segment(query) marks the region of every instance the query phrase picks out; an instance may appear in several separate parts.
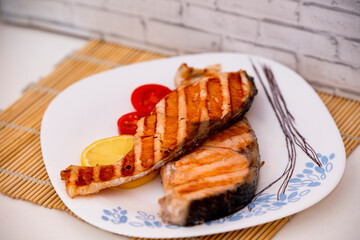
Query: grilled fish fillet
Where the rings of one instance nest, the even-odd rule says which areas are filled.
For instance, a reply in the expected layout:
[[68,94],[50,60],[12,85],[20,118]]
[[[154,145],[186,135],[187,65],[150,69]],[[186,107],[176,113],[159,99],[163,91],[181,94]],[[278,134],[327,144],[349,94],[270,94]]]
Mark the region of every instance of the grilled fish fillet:
[[259,154],[257,141],[254,133],[246,118],[244,118],[235,124],[211,137],[202,145],[188,154],[175,161],[169,163],[161,168],[161,175],[165,196],[159,200],[160,206],[160,217],[166,223],[189,226],[224,217],[241,209],[250,203],[255,194],[258,179],[259,159]]
[[194,83],[185,86],[181,86],[164,97],[155,107],[151,115],[140,119],[138,123],[137,131],[134,137],[134,147],[123,159],[112,165],[89,167],[76,166],[72,165],[61,172],[61,179],[66,181],[65,184],[67,193],[71,197],[96,193],[103,189],[116,186],[142,177],[185,154],[202,144],[207,138],[228,127],[243,117],[250,107],[257,90],[251,77],[247,76],[245,71],[241,70],[237,72],[207,74]]

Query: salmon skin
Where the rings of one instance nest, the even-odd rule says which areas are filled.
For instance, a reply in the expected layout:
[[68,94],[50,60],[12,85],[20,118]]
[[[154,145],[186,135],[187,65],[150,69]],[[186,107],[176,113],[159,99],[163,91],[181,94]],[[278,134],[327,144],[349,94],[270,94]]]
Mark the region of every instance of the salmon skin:
[[169,163],[161,168],[161,175],[165,196],[159,200],[160,208],[160,217],[166,223],[186,226],[190,226],[227,216],[245,207],[254,197],[258,179],[259,159],[260,159],[257,141],[254,132],[251,127],[246,118],[209,138],[204,144],[178,160]]
[[204,74],[196,82],[178,88],[171,92],[160,101],[150,115],[139,120],[137,131],[134,137],[134,147],[124,158],[111,165],[90,167],[76,166],[72,165],[61,172],[61,179],[65,181],[66,191],[71,198],[76,196],[96,193],[103,189],[117,186],[142,177],[191,151],[200,145],[209,137],[230,126],[242,118],[250,107],[257,92],[253,79],[247,75],[245,71],[240,70],[236,72],[227,72]]

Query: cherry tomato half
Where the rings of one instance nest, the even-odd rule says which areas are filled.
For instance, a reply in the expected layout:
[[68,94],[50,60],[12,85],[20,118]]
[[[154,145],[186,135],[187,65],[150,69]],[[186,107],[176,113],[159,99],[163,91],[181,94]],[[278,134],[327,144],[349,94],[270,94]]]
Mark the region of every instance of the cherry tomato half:
[[148,85],[143,85],[135,89],[132,94],[131,99],[132,104],[137,111],[140,112],[146,113],[150,113],[158,102],[171,91],[170,89],[164,86],[156,84],[146,84]]
[[120,135],[123,134],[129,134],[133,135],[136,133],[137,127],[137,123],[140,118],[147,116],[148,115],[143,113],[137,112],[133,112],[126,114],[119,118],[117,122],[118,127],[118,131]]

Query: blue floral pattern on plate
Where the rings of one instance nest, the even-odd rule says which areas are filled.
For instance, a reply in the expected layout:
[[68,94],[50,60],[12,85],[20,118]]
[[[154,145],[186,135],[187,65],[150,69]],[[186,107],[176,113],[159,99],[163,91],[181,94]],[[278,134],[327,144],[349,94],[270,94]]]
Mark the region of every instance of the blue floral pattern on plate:
[[126,216],[127,212],[127,210],[122,210],[122,208],[120,207],[118,207],[111,210],[108,210],[104,209],[103,211],[103,215],[101,216],[102,220],[111,222],[114,224],[122,224],[127,222],[128,221],[128,217]]
[[[256,197],[254,201],[240,211],[227,217],[205,223],[206,225],[219,224],[226,222],[232,222],[247,218],[264,215],[269,212],[278,210],[287,205],[298,201],[303,197],[307,195],[315,188],[321,185],[326,178],[328,173],[330,173],[333,169],[333,165],[332,161],[335,157],[334,152],[328,156],[318,153],[317,155],[323,165],[320,167],[311,162],[305,163],[305,167],[301,173],[295,174],[289,181],[285,194],[280,194],[278,199],[277,194],[265,192]],[[158,215],[147,214],[146,212],[138,210],[134,220],[128,221],[127,211],[119,207],[110,210],[104,209],[100,219],[110,222],[114,224],[124,224],[126,223],[133,227],[137,227],[160,228],[164,227],[169,228],[179,228],[179,226],[171,225],[162,223],[158,216]]]
[[154,215],[148,214],[142,211],[137,211],[138,215],[135,218],[141,221],[133,222],[128,223],[132,226],[137,227],[141,227],[145,226],[153,228],[159,228],[163,226],[162,222],[157,219]]

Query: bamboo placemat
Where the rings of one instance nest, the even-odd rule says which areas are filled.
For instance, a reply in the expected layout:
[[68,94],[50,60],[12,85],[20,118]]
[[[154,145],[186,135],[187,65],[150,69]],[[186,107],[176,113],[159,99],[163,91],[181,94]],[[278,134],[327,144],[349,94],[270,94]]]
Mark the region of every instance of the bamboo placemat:
[[[72,54],[62,61],[51,74],[31,86],[24,92],[23,96],[6,109],[0,113],[0,191],[10,197],[29,201],[45,207],[66,211],[74,215],[63,203],[52,186],[46,171],[42,157],[40,146],[40,127],[43,114],[48,105],[56,96],[60,92],[73,83],[90,75],[123,65],[163,58],[167,56],[109,43],[105,43],[97,40],[90,40],[83,48]],[[318,93],[333,117],[341,133],[347,156],[360,143],[360,102],[350,100],[323,93]],[[283,226],[290,220],[290,216],[285,218],[254,227],[231,232],[200,237],[197,239],[269,239]]]

